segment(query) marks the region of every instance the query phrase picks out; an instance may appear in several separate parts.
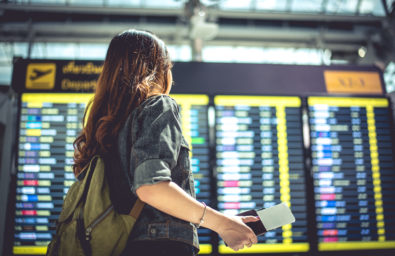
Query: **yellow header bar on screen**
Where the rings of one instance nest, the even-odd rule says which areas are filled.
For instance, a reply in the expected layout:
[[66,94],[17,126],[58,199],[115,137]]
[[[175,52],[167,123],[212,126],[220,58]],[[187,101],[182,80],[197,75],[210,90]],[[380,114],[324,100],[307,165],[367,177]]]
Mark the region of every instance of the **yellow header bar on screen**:
[[343,107],[350,107],[355,106],[364,107],[368,106],[379,107],[388,107],[389,104],[387,99],[385,98],[377,98],[345,97],[308,97],[308,104],[311,105],[325,105]]
[[278,253],[285,252],[283,253],[290,252],[305,252],[309,251],[309,244],[307,243],[296,243],[292,244],[255,244],[248,248],[245,248],[238,251],[235,251],[228,247],[224,245],[223,244],[219,245],[219,252],[222,254],[229,254],[250,253]]
[[14,246],[13,249],[13,254],[20,255],[45,255],[47,251],[47,246]]
[[362,242],[343,242],[323,243],[319,243],[318,247],[319,251],[333,251],[350,250],[354,250],[375,249],[395,249],[395,241],[366,241]]
[[208,105],[209,101],[209,97],[207,95],[193,94],[188,95],[186,94],[170,94],[171,97],[176,100],[178,104],[183,105],[183,104],[194,105]]
[[230,96],[222,95],[214,97],[214,102],[216,105],[229,106],[241,105],[252,106],[274,106],[297,107],[301,107],[301,101],[299,97],[275,96]]
[[43,105],[41,104],[46,103],[88,103],[91,98],[93,97],[93,93],[26,93],[22,94],[22,102],[26,102],[33,105],[38,107]]
[[[22,96],[22,102],[28,102],[33,104],[48,103],[46,102],[53,103],[86,103],[95,95],[92,93],[23,93]],[[198,94],[194,95],[178,94],[169,95],[180,103],[189,104],[202,105],[206,105],[209,103],[209,99],[207,95],[202,95]]]
[[200,249],[199,254],[211,254],[212,252],[212,245],[210,244],[201,244],[199,245]]

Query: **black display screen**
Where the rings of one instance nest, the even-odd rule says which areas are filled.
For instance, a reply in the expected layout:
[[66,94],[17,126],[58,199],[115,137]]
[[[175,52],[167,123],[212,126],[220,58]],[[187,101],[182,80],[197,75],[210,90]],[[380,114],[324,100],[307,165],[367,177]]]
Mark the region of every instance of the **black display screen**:
[[[254,209],[267,208],[285,201],[295,214],[296,222],[268,232],[263,236],[259,236],[259,243],[251,247],[240,250],[237,253],[307,252],[309,248],[307,233],[307,216],[304,157],[301,114],[301,99],[296,97],[222,96],[216,96],[214,100],[216,109],[216,151],[218,207],[220,211],[233,215],[243,211]],[[219,253],[235,253],[223,244],[219,244]]]
[[[22,95],[18,152],[18,166],[16,196],[16,203],[13,254],[45,254],[47,245],[55,232],[56,221],[61,210],[63,199],[69,188],[75,180],[71,167],[74,153],[73,142],[82,127],[82,120],[87,102],[92,98],[94,94],[44,93],[26,93]],[[203,201],[208,205],[212,203],[210,199],[210,182],[207,111],[208,97],[203,95],[173,95],[180,107],[183,134],[191,147],[191,165],[195,181],[195,189],[198,200]],[[199,229],[199,234],[201,246],[201,253],[212,253],[210,230],[204,229]]]
[[382,98],[356,98],[334,97],[308,97],[312,159],[312,169],[316,204],[318,247],[320,251],[378,249],[395,248],[395,186],[395,170],[393,154],[391,127],[391,116],[388,99]]

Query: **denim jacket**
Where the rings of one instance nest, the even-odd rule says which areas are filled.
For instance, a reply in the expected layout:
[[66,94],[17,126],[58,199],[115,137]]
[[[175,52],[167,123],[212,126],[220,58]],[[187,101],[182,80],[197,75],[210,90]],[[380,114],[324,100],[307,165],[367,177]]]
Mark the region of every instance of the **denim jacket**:
[[[118,143],[122,169],[131,179],[132,183],[130,188],[134,194],[140,186],[148,184],[154,184],[163,181],[172,181],[182,188],[186,192],[195,198],[194,182],[190,166],[189,153],[189,148],[187,143],[182,134],[179,110],[177,103],[170,97],[166,95],[160,95],[151,97],[146,100],[136,109],[131,114],[125,123],[119,134]],[[132,231],[129,241],[159,240],[167,239],[186,243],[199,249],[197,230],[194,225],[164,213],[146,204]]]

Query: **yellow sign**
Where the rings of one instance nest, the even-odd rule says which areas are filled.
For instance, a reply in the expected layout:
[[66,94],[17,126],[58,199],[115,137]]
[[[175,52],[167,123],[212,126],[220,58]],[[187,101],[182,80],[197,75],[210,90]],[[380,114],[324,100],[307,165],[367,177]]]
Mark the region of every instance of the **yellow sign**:
[[199,245],[200,249],[199,254],[211,254],[212,252],[212,245],[210,244],[201,244]]
[[56,64],[54,63],[30,63],[32,64],[28,64],[27,68],[26,79],[26,88],[29,89],[36,89],[40,90],[45,89],[53,89],[55,85]]
[[237,105],[256,106],[269,106],[276,107],[274,106],[295,107],[301,107],[301,101],[299,97],[275,96],[239,96],[221,95],[214,97],[214,101],[216,105],[231,106]]
[[349,94],[347,93],[356,94],[383,94],[381,82],[380,78],[379,73],[375,72],[349,71],[324,71],[324,75],[326,87],[328,93],[338,93]]
[[28,107],[32,107],[41,108],[43,104],[44,103],[48,102],[64,104],[65,103],[88,103],[91,99],[93,97],[93,93],[38,93],[26,93],[22,94],[22,102],[26,102],[28,105]]
[[13,254],[20,255],[45,255],[47,251],[47,246],[14,246],[13,249]]
[[389,105],[388,99],[384,98],[373,98],[351,97],[308,97],[308,104],[311,105],[326,105],[330,106],[347,107],[357,106],[364,107],[388,107]]
[[353,250],[357,250],[378,249],[394,249],[395,247],[395,241],[357,241],[353,242],[348,242],[325,243],[321,242],[318,246],[319,251],[324,251]]
[[229,254],[250,253],[280,253],[293,252],[291,253],[300,252],[305,252],[309,251],[309,244],[307,243],[297,243],[287,244],[283,243],[271,244],[264,244],[258,243],[260,244],[255,244],[248,248],[247,247],[236,252],[231,249],[223,244],[219,244],[219,250],[220,254]]

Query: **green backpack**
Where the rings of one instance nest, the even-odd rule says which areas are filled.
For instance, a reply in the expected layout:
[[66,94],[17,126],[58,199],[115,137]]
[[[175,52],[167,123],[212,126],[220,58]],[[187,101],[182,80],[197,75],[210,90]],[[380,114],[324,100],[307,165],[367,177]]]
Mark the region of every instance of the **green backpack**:
[[109,184],[105,175],[105,167],[104,160],[98,156],[94,156],[90,162],[88,167],[79,175],[85,175],[82,179],[75,182],[70,188],[65,198],[62,210],[59,217],[56,229],[56,234],[48,246],[47,255],[53,256],[56,255],[83,255],[87,256],[94,255],[120,255],[125,247],[130,233],[144,205],[144,203],[137,198],[129,215],[124,214],[120,214],[115,210],[110,197],[110,191]]

